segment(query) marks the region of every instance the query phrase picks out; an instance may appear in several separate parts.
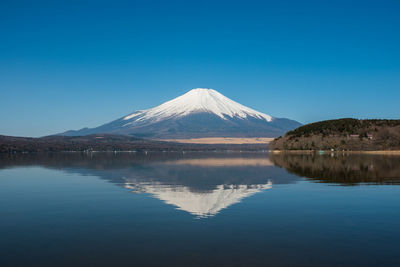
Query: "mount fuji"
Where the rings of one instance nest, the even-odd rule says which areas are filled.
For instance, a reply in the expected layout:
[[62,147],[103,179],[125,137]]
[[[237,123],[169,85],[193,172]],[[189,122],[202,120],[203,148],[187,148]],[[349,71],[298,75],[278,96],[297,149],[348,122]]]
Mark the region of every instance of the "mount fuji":
[[276,137],[284,134],[288,131],[301,126],[300,122],[284,118],[276,118],[266,114],[262,113],[240,104],[226,97],[215,90],[211,89],[198,88],[191,90],[185,94],[151,109],[144,110],[140,110],[111,122],[95,128],[85,128],[78,130],[73,130],[62,133],[61,135],[72,136],[80,136],[94,134],[107,134],[130,135],[134,136],[160,139],[165,138],[191,138],[214,137]]

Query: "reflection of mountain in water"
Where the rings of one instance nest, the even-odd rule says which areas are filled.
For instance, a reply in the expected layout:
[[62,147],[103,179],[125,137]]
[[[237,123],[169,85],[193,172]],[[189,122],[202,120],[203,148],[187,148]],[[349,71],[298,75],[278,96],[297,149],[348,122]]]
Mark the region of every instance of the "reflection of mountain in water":
[[127,183],[124,187],[131,189],[135,192],[141,192],[150,194],[163,201],[168,204],[176,206],[177,208],[188,212],[199,217],[203,217],[214,216],[222,210],[236,203],[240,202],[245,198],[272,187],[272,183],[268,182],[267,184],[247,185],[219,185],[211,191],[205,192],[193,192],[187,187],[174,187],[157,184],[148,184],[132,183],[134,184]]
[[[224,209],[236,203],[240,202],[245,198],[272,187],[272,182],[273,178],[271,174],[276,173],[276,169],[267,158],[221,158],[212,157],[208,158],[189,158],[164,161],[156,161],[133,168],[128,168],[115,170],[111,173],[103,172],[97,175],[119,184],[135,192],[150,194],[166,203],[188,212],[199,217],[206,217],[215,215]],[[281,182],[293,182],[293,180],[282,178]],[[280,180],[275,178],[276,181]]]
[[[54,153],[56,154],[32,155],[0,155],[0,168],[6,168],[20,166],[41,166],[84,175],[95,176],[138,193],[147,193],[161,200],[166,203],[200,217],[213,216],[222,210],[251,196],[266,189],[272,188],[272,185],[294,183],[302,176],[310,180],[321,182],[350,185],[362,183],[387,184],[400,184],[400,157],[364,155],[326,156],[303,154],[276,154],[270,155],[263,153],[161,153],[138,154],[120,153],[94,153],[90,154],[78,153]],[[284,168],[276,168],[273,164]]]
[[400,157],[392,155],[349,154],[341,155],[334,154],[330,155],[301,154],[279,153],[281,154],[271,154],[270,158],[273,163],[286,169],[290,172],[307,178],[313,180],[326,183],[335,183],[347,185],[351,185],[363,183],[382,184],[400,184]]
[[49,154],[41,156],[16,155],[0,160],[0,166],[5,167],[20,165],[38,165],[50,168],[55,168],[84,175],[93,175],[124,187],[134,192],[150,194],[166,203],[199,217],[206,217],[215,215],[222,210],[251,196],[266,189],[270,189],[273,184],[281,184],[292,183],[297,180],[296,176],[291,175],[279,168],[275,168],[265,153],[213,153],[209,154],[203,153],[184,154],[178,153],[151,153],[147,154],[109,153],[77,154],[72,153],[68,154]]

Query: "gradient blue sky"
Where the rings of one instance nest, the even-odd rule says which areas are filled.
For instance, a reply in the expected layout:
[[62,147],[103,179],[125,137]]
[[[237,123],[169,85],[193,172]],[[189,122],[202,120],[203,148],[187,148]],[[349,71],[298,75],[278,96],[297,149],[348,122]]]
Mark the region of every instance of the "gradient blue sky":
[[180,95],[192,88],[202,87],[213,88],[236,101],[273,116],[290,118],[305,123],[341,117],[372,118],[400,118],[400,1],[170,1],[4,1],[0,1],[0,92],[1,96],[0,115],[0,134],[24,136],[40,136],[88,126],[92,127],[111,121],[138,109],[150,108]]

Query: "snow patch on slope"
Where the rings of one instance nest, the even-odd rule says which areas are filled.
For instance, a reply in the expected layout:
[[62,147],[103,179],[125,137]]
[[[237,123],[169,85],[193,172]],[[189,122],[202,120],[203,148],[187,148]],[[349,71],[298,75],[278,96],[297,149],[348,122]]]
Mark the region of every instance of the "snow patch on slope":
[[152,109],[138,111],[123,118],[123,120],[132,120],[126,124],[128,125],[134,122],[148,121],[148,120],[156,122],[168,118],[185,116],[192,113],[203,112],[213,113],[223,119],[227,117],[235,118],[235,117],[244,119],[248,117],[253,117],[259,119],[264,119],[269,122],[273,119],[271,116],[257,111],[240,104],[226,97],[215,90],[202,88],[198,88],[191,90],[187,93]]

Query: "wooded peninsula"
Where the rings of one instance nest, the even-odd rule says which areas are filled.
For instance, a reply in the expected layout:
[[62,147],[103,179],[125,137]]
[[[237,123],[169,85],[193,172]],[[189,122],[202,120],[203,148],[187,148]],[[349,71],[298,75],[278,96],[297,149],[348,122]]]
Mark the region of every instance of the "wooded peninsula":
[[366,120],[361,120],[348,118],[343,119],[329,120],[308,124],[286,133],[285,136],[274,139],[270,144],[271,150],[323,150],[346,151],[367,151],[390,150],[400,150],[400,120],[382,120],[378,119]]

